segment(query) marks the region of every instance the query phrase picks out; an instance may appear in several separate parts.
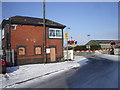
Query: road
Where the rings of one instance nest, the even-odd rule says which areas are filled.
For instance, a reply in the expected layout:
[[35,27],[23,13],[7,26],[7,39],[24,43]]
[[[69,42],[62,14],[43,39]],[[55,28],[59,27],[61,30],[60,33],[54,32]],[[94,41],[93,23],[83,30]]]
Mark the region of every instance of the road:
[[38,78],[38,79],[31,82],[32,81],[18,85],[16,85],[16,88],[118,88],[118,62],[109,60],[96,57],[92,57],[87,59],[89,59],[89,60],[86,65],[83,66],[78,68],[74,68],[67,71],[62,72],[58,74],[50,76],[49,75],[46,80],[46,78]]

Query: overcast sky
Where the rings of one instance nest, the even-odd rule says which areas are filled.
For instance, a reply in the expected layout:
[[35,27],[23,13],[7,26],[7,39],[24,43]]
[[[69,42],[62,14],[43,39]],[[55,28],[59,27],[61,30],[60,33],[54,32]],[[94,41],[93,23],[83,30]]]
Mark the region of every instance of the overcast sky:
[[[87,36],[87,34],[91,34],[90,39],[103,40],[112,40],[110,39],[117,40],[118,38],[118,3],[116,2],[47,2],[46,5],[46,18],[57,22],[65,25],[68,27],[70,27],[70,30],[64,29],[64,32],[68,31],[69,35],[69,40],[72,35],[73,39],[77,40],[79,45],[83,45],[87,43],[89,39]],[[38,17],[42,18],[42,2],[2,2],[2,19],[4,19],[9,18],[9,17],[18,15],[23,16]]]

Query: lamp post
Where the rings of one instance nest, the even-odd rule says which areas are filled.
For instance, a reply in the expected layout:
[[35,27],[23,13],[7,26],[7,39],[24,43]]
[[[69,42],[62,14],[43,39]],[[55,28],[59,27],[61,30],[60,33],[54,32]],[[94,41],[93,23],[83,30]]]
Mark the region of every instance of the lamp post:
[[[88,34],[87,36],[89,41],[90,41],[90,36],[92,35]],[[90,52],[90,43],[88,43],[88,47],[89,51]],[[90,54],[90,53],[89,53],[89,54]]]
[[71,28],[69,27],[67,27],[66,30],[66,37],[65,35],[67,46],[67,62],[68,60],[68,31],[67,30]]

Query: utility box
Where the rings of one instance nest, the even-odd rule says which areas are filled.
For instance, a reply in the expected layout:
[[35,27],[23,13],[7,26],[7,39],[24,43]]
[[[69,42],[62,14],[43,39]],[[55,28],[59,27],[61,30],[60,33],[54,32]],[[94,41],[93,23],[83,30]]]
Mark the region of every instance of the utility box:
[[120,48],[115,48],[114,51],[114,55],[120,55]]
[[67,50],[64,50],[64,59],[67,60],[67,55],[68,55],[68,61],[69,60],[73,60],[74,58],[73,54],[73,50],[68,50],[68,54],[67,53]]

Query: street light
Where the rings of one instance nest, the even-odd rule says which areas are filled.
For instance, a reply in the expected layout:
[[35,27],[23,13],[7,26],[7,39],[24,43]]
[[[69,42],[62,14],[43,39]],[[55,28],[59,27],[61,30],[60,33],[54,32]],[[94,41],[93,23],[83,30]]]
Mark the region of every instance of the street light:
[[[88,34],[87,36],[89,41],[90,41],[90,36],[92,35]],[[90,53],[90,43],[88,43],[88,48]]]
[[66,30],[66,37],[65,35],[67,46],[67,62],[68,60],[68,31],[67,30],[71,28],[69,27],[67,27]]

